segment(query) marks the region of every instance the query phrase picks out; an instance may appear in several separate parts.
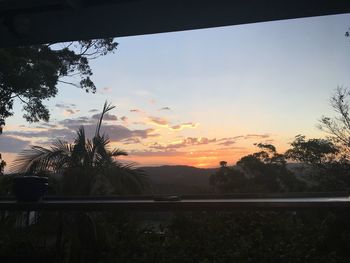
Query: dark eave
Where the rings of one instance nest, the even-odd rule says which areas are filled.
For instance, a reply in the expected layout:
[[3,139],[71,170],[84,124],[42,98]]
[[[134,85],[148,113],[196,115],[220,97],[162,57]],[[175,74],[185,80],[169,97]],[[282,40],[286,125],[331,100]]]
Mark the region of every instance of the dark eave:
[[268,21],[306,17],[346,13],[350,13],[350,0],[344,0],[113,0],[0,0],[0,47],[14,46],[32,44],[58,42],[85,39],[139,35],[166,32],[214,27]]

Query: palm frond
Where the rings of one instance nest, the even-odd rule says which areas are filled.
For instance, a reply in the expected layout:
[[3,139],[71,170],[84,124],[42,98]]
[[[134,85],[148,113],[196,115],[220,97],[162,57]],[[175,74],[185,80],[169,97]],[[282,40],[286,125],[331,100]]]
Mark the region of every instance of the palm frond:
[[74,142],[74,145],[72,153],[72,164],[78,165],[79,166],[83,165],[87,152],[86,151],[86,140],[85,131],[83,126],[82,126],[78,129],[77,134],[77,136]]
[[111,156],[115,157],[122,156],[128,156],[128,153],[125,151],[121,149],[117,148],[115,149],[114,149],[110,152]]
[[63,167],[66,163],[70,156],[71,146],[67,143],[63,141],[57,140],[51,148],[46,148],[39,146],[33,146],[29,149],[25,149],[20,153],[18,158],[15,160],[10,168],[10,172],[29,173],[34,173],[44,171],[56,171]]
[[110,142],[108,137],[103,135],[98,135],[93,138],[92,145],[93,143],[92,151],[91,153],[94,164],[94,166],[99,166],[113,162],[112,161],[112,160],[108,145]]
[[141,193],[149,184],[149,180],[145,172],[135,167],[134,163],[123,164],[117,161],[116,157],[128,155],[126,151],[116,148],[111,150],[109,146],[110,142],[109,138],[104,134],[100,135],[100,131],[103,119],[106,113],[115,108],[115,107],[105,101],[102,113],[97,124],[95,136],[91,139],[87,139],[83,125],[78,129],[76,137],[73,144],[58,140],[54,142],[50,148],[38,146],[32,146],[30,149],[24,150],[14,162],[11,168],[12,171],[26,173],[49,172],[62,172],[62,193],[89,195],[93,193]]
[[149,187],[150,183],[149,184],[149,179],[147,175],[142,169],[136,168],[134,163],[122,164],[118,162],[114,162],[114,167],[110,170],[109,177],[110,180],[115,189],[117,194],[138,194],[142,192]]
[[105,114],[109,111],[115,108],[115,106],[111,105],[113,104],[106,102],[108,101],[105,101],[103,109],[99,120],[96,128],[95,137],[96,137],[100,134],[100,130],[102,125],[102,121]]

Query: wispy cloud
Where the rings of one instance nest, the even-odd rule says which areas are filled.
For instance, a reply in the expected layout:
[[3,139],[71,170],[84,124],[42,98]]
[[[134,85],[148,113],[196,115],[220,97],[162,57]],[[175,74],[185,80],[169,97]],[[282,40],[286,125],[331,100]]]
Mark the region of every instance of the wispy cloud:
[[71,140],[73,139],[76,133],[75,129],[74,131],[70,129],[65,128],[61,128],[59,129],[50,129],[38,131],[7,131],[6,134],[13,136],[30,139],[30,140],[35,139],[44,138],[48,138],[50,139],[45,141],[50,142],[56,139]]
[[245,134],[245,139],[263,139],[268,138],[272,135],[268,134],[247,134],[246,136]]
[[11,136],[3,134],[3,135],[0,136],[0,140],[1,150],[3,152],[16,153],[22,150],[28,145],[30,144],[30,141],[21,139]]
[[128,117],[124,116],[120,117],[120,121],[121,119],[125,125],[128,125]]
[[187,138],[164,145],[161,144],[157,142],[150,145],[149,146],[150,149],[165,150],[170,150],[182,148],[190,146],[206,145],[212,143],[216,142],[216,138],[211,139],[204,137],[187,137]]
[[62,109],[65,109],[76,108],[76,104],[68,103],[57,103],[56,102],[55,107]]
[[216,145],[220,145],[225,146],[230,146],[236,143],[236,141],[234,140],[227,140],[222,142],[221,142]]
[[238,140],[242,140],[259,139],[263,139],[270,138],[271,135],[267,134],[248,134],[246,135],[240,135],[232,137],[222,138],[221,138],[216,141],[218,142],[217,145],[226,146],[231,146],[236,143],[237,143]]
[[[82,125],[91,124],[93,123],[92,119],[86,116],[81,116],[83,117],[73,118],[69,118],[58,121],[58,124],[66,127],[72,129],[74,129],[81,126]],[[96,122],[95,120],[94,122]]]
[[[16,136],[20,138],[27,138],[37,142],[40,140],[43,142],[49,143],[58,138],[67,141],[71,141],[75,138],[77,130],[83,125],[88,138],[94,135],[96,127],[100,114],[95,114],[90,117],[84,116],[73,118],[67,118],[59,121],[55,124],[46,124],[40,125],[40,130],[33,130],[7,131],[7,134],[11,136]],[[116,141],[123,142],[124,144],[139,143],[142,139],[153,138],[159,136],[154,129],[150,128],[140,129],[130,129],[122,125],[112,124],[108,122],[101,127],[101,133],[108,135],[111,141]],[[108,113],[104,115],[104,120],[110,121],[114,121],[118,120],[117,116]],[[123,122],[127,122],[127,116],[122,117]]]
[[73,115],[81,111],[77,109],[76,108],[76,104],[60,103],[56,103],[55,106],[56,107],[62,110],[63,110],[63,114],[64,116],[68,116]]
[[139,113],[143,112],[139,109],[130,109],[130,112]]
[[[40,128],[56,128],[57,126],[57,124],[49,123],[45,122],[41,122],[38,126],[35,127]],[[22,125],[19,127],[23,128],[26,126]]]
[[158,110],[160,111],[167,110],[171,110],[171,108],[169,107],[163,107]]
[[165,126],[167,127],[169,123],[165,118],[151,116],[149,117],[148,118],[151,124],[153,124],[161,126]]
[[148,124],[150,124],[167,128],[173,131],[180,131],[186,128],[194,128],[198,127],[199,124],[197,123],[189,122],[173,125],[165,118],[161,117],[149,116],[148,119]]
[[[107,113],[105,114],[104,115],[103,120],[110,121],[114,121],[118,120],[117,116],[112,114]],[[97,120],[101,118],[101,114],[96,114],[92,115],[93,120],[94,119],[98,119]]]
[[110,87],[104,87],[102,90],[103,93],[110,93],[112,90],[112,88]]
[[132,138],[128,138],[121,141],[124,145],[135,144],[141,143],[141,139],[137,137],[130,137]]
[[131,156],[149,157],[167,157],[174,156],[185,155],[185,153],[184,152],[172,151],[159,151],[145,150],[141,151],[137,150],[131,150],[130,153]]
[[140,90],[134,90],[131,92],[135,95],[143,97],[150,96],[152,95],[150,91],[142,89]]
[[[130,129],[122,125],[105,124],[101,128],[101,133],[107,134],[112,141],[119,141],[130,138],[139,138],[143,139],[151,137],[155,137],[160,134],[155,133],[155,130],[150,128],[146,129]],[[66,119],[59,122],[59,124],[72,131],[76,131],[83,124],[87,134],[90,138],[94,134],[96,126],[96,118],[99,117],[94,115],[93,118],[84,117],[80,117],[75,119]],[[108,116],[108,120],[116,120],[116,116],[106,114],[105,117]]]
[[63,111],[63,115],[66,116],[68,116],[73,115],[80,112],[80,110],[74,109],[66,109]]
[[105,87],[101,88],[103,89],[98,89],[97,93],[98,91],[98,93],[103,95],[104,94],[111,93],[112,92],[112,88],[107,86]]
[[70,108],[69,104],[60,103],[56,103],[55,106],[56,107],[61,109],[65,109]]
[[135,121],[137,122],[132,122],[132,124],[137,125],[146,125],[146,123],[141,121]]
[[168,128],[172,129],[170,130],[178,131],[183,130],[185,128],[195,128],[199,126],[199,124],[198,123],[188,122],[186,123],[185,123],[174,125]]

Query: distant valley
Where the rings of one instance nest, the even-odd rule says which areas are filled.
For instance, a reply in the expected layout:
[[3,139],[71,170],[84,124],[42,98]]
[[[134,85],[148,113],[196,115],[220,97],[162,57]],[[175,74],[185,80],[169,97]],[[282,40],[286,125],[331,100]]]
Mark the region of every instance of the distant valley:
[[152,182],[152,189],[154,194],[194,194],[207,193],[209,190],[209,176],[215,172],[219,168],[198,168],[190,166],[178,165],[174,166],[164,165],[166,166],[152,167],[139,167],[147,173]]

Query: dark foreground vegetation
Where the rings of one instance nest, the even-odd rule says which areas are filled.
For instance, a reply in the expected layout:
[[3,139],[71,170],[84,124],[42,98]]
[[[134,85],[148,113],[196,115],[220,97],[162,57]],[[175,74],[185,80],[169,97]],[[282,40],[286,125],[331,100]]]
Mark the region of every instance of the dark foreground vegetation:
[[[35,223],[28,225],[20,225],[14,226],[12,219],[18,215],[3,216],[0,229],[1,239],[0,253],[2,262],[316,262],[350,262],[349,243],[350,232],[348,211],[340,212],[321,211],[303,212],[244,212],[240,211],[228,213],[196,213],[159,215],[135,214],[126,215],[107,213],[40,213]],[[161,225],[154,223],[158,216],[168,217]],[[151,216],[153,221],[141,220]]]

